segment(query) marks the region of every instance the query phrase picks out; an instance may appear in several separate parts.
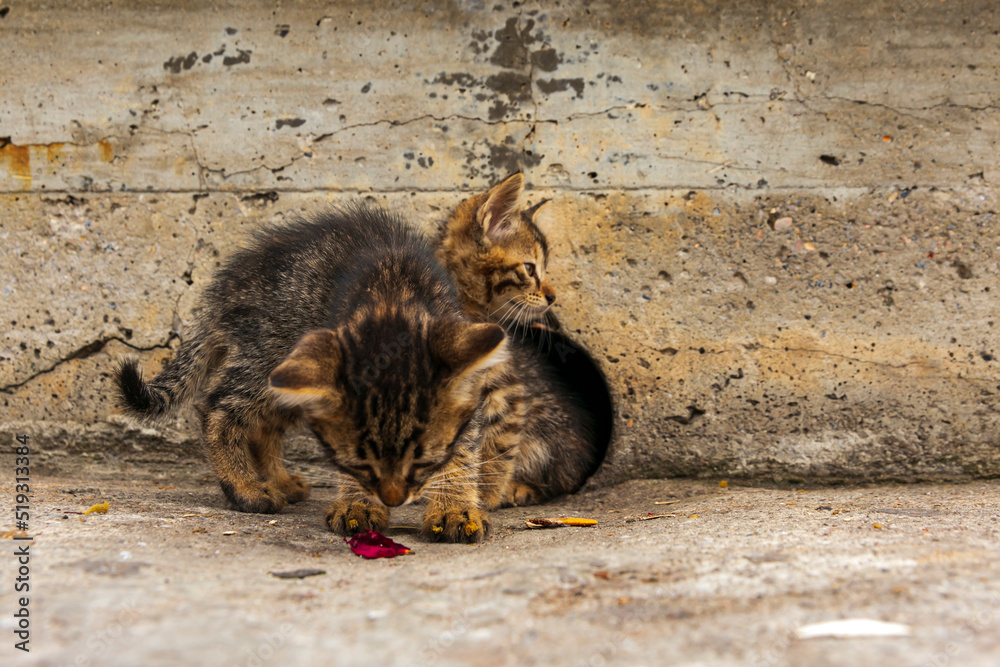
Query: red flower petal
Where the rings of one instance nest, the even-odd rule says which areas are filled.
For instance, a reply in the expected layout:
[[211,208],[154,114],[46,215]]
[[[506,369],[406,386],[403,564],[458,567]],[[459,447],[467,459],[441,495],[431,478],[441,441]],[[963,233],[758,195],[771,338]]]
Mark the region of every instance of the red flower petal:
[[360,532],[349,538],[343,538],[354,554],[370,559],[381,558],[390,558],[401,555],[412,553],[411,549],[394,541],[375,530],[368,530]]

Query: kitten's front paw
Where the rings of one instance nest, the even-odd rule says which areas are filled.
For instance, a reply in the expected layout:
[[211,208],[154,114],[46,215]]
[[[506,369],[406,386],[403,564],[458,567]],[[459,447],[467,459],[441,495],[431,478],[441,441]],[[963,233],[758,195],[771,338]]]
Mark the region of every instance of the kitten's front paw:
[[327,525],[332,531],[344,535],[352,535],[361,531],[372,529],[382,531],[388,526],[389,514],[387,508],[365,501],[336,501],[328,510],[326,518]]
[[424,517],[422,529],[426,536],[432,539],[441,541],[474,543],[479,542],[488,537],[491,531],[491,524],[487,514],[477,509],[441,509],[429,508]]
[[286,497],[282,490],[274,482],[232,484],[222,480],[220,484],[224,493],[238,511],[250,513],[264,513],[269,514],[279,512],[286,503]]
[[310,488],[301,476],[296,474],[292,474],[278,484],[286,497],[288,503],[295,503],[300,502],[308,498],[310,493]]

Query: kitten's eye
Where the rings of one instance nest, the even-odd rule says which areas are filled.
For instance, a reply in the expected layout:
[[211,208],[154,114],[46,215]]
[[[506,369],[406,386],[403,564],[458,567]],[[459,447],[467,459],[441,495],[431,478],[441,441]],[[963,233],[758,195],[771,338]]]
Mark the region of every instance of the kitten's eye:
[[444,462],[418,462],[410,464],[409,481],[412,485],[418,477],[422,479],[430,479],[442,466]]
[[376,480],[376,475],[374,469],[372,466],[364,464],[356,464],[354,465],[346,466],[354,475],[361,477],[367,477],[371,480]]
[[536,267],[534,263],[524,263],[524,268],[527,273],[529,277],[536,277]]

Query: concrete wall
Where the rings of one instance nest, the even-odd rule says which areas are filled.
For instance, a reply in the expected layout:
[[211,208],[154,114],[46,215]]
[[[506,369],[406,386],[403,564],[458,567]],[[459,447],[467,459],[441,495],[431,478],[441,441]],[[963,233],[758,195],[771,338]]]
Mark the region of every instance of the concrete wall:
[[[989,476],[1000,473],[999,364],[997,346],[1000,10],[993,0],[658,2],[229,2],[26,2],[0,1],[0,299],[6,325],[0,343],[1,431],[33,433],[49,471],[84,468],[99,473],[177,466],[203,470],[190,413],[159,431],[132,431],[114,416],[108,374],[117,356],[138,352],[151,371],[166,357],[218,262],[256,225],[351,197],[374,197],[431,226],[468,193],[522,168],[534,198],[553,197],[542,218],[552,244],[558,314],[601,363],[617,399],[616,440],[596,484],[631,476],[680,475],[852,478]],[[301,436],[292,455],[308,458],[315,452]]]

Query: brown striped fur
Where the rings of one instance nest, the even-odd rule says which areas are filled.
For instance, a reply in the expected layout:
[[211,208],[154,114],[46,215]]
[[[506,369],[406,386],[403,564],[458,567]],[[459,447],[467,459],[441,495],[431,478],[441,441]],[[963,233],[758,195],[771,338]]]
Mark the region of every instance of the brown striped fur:
[[343,534],[388,526],[389,508],[423,497],[428,501],[423,528],[429,538],[478,542],[491,529],[477,485],[466,483],[481,473],[482,385],[490,368],[507,360],[507,341],[501,326],[472,322],[463,315],[453,282],[436,260],[426,240],[397,218],[378,208],[358,205],[263,231],[220,270],[203,296],[191,331],[168,366],[151,381],[144,381],[134,360],[124,361],[115,373],[125,412],[143,421],[155,420],[188,399],[196,399],[209,459],[227,498],[240,511],[272,513],[307,496],[309,488],[299,476],[288,473],[282,461],[282,435],[287,428],[303,420],[326,448],[341,477],[337,499],[327,512],[327,526]]
[[559,495],[576,491],[599,464],[593,416],[582,402],[579,394],[567,386],[539,346],[535,328],[559,328],[550,308],[556,295],[546,276],[549,251],[546,239],[533,218],[544,201],[524,211],[520,206],[524,177],[517,173],[489,190],[463,201],[439,230],[437,255],[457,282],[465,313],[476,320],[504,325],[511,340],[511,359],[488,370],[483,391],[484,420],[482,450],[483,465],[482,494],[486,508],[535,503]]
[[485,193],[478,194],[462,202],[444,224],[439,235],[437,256],[457,281],[463,308],[469,316],[479,321],[488,321],[519,326],[544,319],[549,307],[556,299],[555,292],[546,278],[548,247],[545,237],[532,219],[540,204],[523,215],[518,206],[523,184],[522,174],[515,174]]

